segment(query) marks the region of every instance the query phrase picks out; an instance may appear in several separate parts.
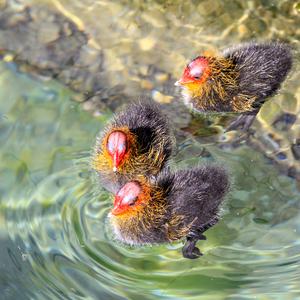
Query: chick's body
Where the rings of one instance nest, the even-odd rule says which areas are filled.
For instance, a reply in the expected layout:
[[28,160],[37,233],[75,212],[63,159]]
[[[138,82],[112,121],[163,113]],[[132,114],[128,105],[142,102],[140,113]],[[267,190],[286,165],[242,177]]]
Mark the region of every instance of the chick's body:
[[[154,176],[160,172],[165,166],[172,152],[173,142],[173,137],[166,118],[160,111],[159,106],[150,102],[141,102],[131,104],[123,111],[116,115],[114,119],[97,140],[95,147],[93,162],[93,167],[97,172],[101,181],[105,188],[112,192],[117,192],[116,188],[121,184],[124,184],[132,178],[137,178],[142,175],[148,177]],[[126,151],[123,158],[118,167],[117,171],[114,172],[113,161],[108,152],[108,138],[112,132],[120,132],[125,135],[126,139],[124,144]]]
[[238,88],[232,97],[236,97],[237,103],[233,100],[231,105],[232,111],[245,112],[249,110],[257,110],[267,98],[273,95],[277,92],[292,66],[292,56],[290,47],[285,44],[276,42],[262,44],[252,43],[228,49],[223,52],[224,57],[233,61],[236,70],[238,74],[237,85]]
[[142,195],[138,201],[141,201],[139,205],[134,206],[125,213],[118,215],[110,214],[110,221],[117,239],[125,243],[135,245],[171,242],[185,237],[195,239],[195,244],[198,239],[204,239],[202,233],[215,224],[219,218],[219,208],[229,188],[229,181],[226,171],[221,167],[207,165],[189,170],[185,170],[174,173],[166,171],[159,175],[155,184],[139,183],[142,189]]

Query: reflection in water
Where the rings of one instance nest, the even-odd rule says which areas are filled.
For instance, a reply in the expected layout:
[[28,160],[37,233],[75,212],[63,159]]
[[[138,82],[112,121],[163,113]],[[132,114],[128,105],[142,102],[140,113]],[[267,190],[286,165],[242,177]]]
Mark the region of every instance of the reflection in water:
[[[64,6],[57,1],[53,1],[54,9],[78,22],[79,15],[82,28],[91,35],[91,48],[101,44],[104,54],[107,83],[107,91],[120,84],[125,86],[121,93],[132,96],[146,90],[164,105],[169,114],[176,115],[177,135],[179,144],[174,163],[178,167],[188,167],[206,160],[216,160],[228,167],[233,175],[234,187],[224,207],[222,221],[207,233],[208,240],[199,243],[205,255],[197,261],[183,260],[180,249],[183,243],[137,248],[124,247],[114,240],[106,219],[111,203],[111,196],[102,189],[90,169],[90,150],[97,133],[112,114],[100,112],[95,118],[70,98],[78,96],[55,81],[33,78],[18,71],[13,63],[0,63],[0,140],[1,144],[0,161],[0,195],[0,262],[1,278],[0,287],[5,299],[78,299],[86,298],[109,299],[142,299],[246,299],[253,297],[285,298],[296,299],[299,295],[300,262],[299,221],[300,196],[294,176],[286,176],[286,169],[298,167],[297,161],[290,151],[288,142],[299,136],[299,119],[288,126],[290,118],[278,121],[282,110],[294,115],[299,108],[296,75],[292,76],[282,93],[267,104],[259,116],[251,142],[242,140],[233,144],[231,134],[222,137],[218,134],[227,121],[225,117],[211,118],[191,117],[187,111],[177,112],[178,97],[167,98],[163,95],[175,95],[171,76],[180,71],[186,58],[194,57],[194,49],[202,49],[212,42],[214,46],[248,38],[253,34],[264,37],[281,23],[283,34],[293,41],[292,26],[296,12],[282,3],[271,7],[278,17],[270,18],[261,5],[256,9],[251,8],[252,2],[247,4],[233,1],[230,8],[220,2],[212,7],[208,0],[191,5],[160,4],[155,2],[141,5],[87,1],[73,1]],[[284,19],[291,17],[291,23],[286,29]],[[97,108],[89,107],[94,113]],[[115,102],[112,108],[119,106]],[[102,21],[99,26],[99,15]]]

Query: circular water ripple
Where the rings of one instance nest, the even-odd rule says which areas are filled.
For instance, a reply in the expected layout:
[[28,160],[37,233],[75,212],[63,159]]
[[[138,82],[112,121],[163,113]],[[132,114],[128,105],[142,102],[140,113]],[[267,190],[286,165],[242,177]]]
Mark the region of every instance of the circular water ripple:
[[[135,248],[124,246],[114,240],[106,219],[112,203],[112,197],[99,187],[96,179],[90,171],[87,159],[83,159],[79,164],[45,178],[26,199],[8,199],[5,206],[7,230],[11,239],[18,247],[15,252],[10,252],[10,258],[20,271],[26,262],[29,275],[23,283],[25,287],[25,295],[32,295],[39,299],[55,297],[63,299],[79,299],[89,297],[100,299],[138,299],[140,295],[145,295],[143,299],[153,299],[159,297],[163,299],[192,299],[196,296],[200,299],[203,292],[203,299],[211,293],[224,297],[237,297],[263,293],[267,284],[270,293],[295,293],[300,273],[300,243],[297,239],[300,230],[299,213],[288,217],[281,223],[273,223],[278,213],[278,199],[268,199],[268,190],[263,182],[257,182],[256,192],[261,194],[259,201],[268,203],[270,219],[266,220],[259,216],[259,203],[254,211],[250,206],[256,202],[250,203],[245,195],[253,191],[239,191],[238,181],[225,207],[223,220],[207,233],[208,240],[199,244],[205,255],[198,260],[192,261],[181,257],[181,242],[169,245]],[[270,192],[273,178],[268,178]],[[247,178],[251,179],[251,171]],[[285,194],[287,189],[280,191]],[[277,203],[270,204],[271,200]]]

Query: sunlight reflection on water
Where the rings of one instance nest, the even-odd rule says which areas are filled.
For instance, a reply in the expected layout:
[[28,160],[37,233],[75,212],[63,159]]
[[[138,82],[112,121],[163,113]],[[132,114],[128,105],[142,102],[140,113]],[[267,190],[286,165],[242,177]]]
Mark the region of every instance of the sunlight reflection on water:
[[[200,244],[205,255],[197,261],[184,260],[181,255],[181,242],[170,245],[136,248],[125,247],[114,240],[105,219],[111,206],[111,196],[99,187],[89,164],[90,152],[96,135],[111,116],[109,112],[93,117],[72,99],[74,93],[54,80],[42,80],[20,72],[14,63],[0,64],[0,106],[1,110],[0,129],[1,150],[0,155],[1,191],[0,212],[0,269],[3,276],[0,287],[5,299],[80,299],[84,298],[111,299],[151,299],[247,299],[253,297],[269,299],[296,299],[300,294],[298,285],[300,274],[299,210],[300,206],[299,186],[294,178],[286,176],[271,155],[279,151],[267,148],[258,149],[246,143],[234,145],[229,141],[220,142],[218,133],[222,125],[221,119],[215,124],[207,119],[178,117],[175,121],[184,132],[179,132],[177,153],[172,165],[182,168],[191,166],[205,160],[216,160],[229,168],[233,176],[234,187],[223,209],[223,220],[207,233],[208,240]],[[280,2],[271,8],[279,15],[271,21],[267,11],[263,16],[261,4],[256,10],[251,9],[252,2],[247,4],[234,1],[229,8],[220,2],[214,7],[207,1],[197,1],[192,5],[153,2],[145,4],[98,1],[83,1],[62,2],[54,1],[47,4],[71,18],[90,35],[92,46],[103,48],[108,81],[111,87],[125,83],[125,92],[132,96],[157,90],[167,95],[174,93],[172,78],[163,74],[178,74],[188,58],[193,57],[197,49],[216,47],[258,36],[264,38],[271,36],[273,28],[289,16],[288,9]],[[283,92],[267,104],[254,127],[258,132],[254,138],[259,141],[267,131],[281,137],[280,151],[287,152],[287,164],[297,164],[286,149],[299,132],[299,119],[291,128],[284,130],[273,127],[271,122],[279,113],[299,110],[299,91],[294,74]],[[160,68],[151,78],[147,77],[148,64]],[[294,39],[290,29],[285,28],[290,39]]]

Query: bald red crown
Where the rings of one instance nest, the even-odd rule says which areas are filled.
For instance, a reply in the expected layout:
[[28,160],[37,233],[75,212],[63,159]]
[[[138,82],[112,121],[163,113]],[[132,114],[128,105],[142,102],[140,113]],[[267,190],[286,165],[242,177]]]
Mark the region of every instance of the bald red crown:
[[127,141],[126,134],[121,131],[113,131],[109,136],[108,138],[106,147],[108,152],[112,159],[113,163],[113,172],[117,172],[119,166],[122,162],[126,153],[127,149]]
[[206,57],[202,56],[199,56],[193,60],[188,64],[184,70],[182,77],[176,82],[176,85],[184,85],[190,83],[200,83],[204,81],[205,81],[207,76],[202,76],[207,74],[209,63]]
[[137,182],[133,181],[128,183],[123,186],[115,196],[114,203],[114,207],[111,214],[118,215],[126,211],[129,207],[134,206],[142,190],[141,185]]

